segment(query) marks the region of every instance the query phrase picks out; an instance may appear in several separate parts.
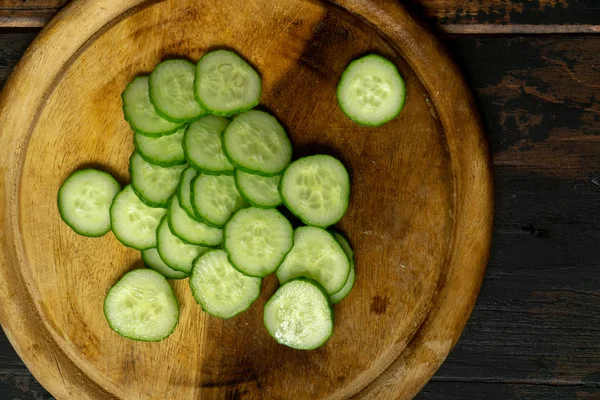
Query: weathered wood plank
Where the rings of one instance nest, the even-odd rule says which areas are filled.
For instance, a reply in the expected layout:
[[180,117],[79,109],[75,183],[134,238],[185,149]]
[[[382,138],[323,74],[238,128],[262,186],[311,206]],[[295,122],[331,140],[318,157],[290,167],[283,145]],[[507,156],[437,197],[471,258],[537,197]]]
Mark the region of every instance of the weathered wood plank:
[[[594,0],[474,0],[465,1],[445,0],[411,0],[408,2],[416,13],[429,21],[443,32],[451,34],[531,34],[539,33],[548,34],[571,33],[600,33],[600,3]],[[69,0],[0,0],[0,27],[41,27],[59,11]]]
[[516,382],[508,384],[504,383],[466,382],[451,382],[432,380],[414,400],[461,400],[470,399],[503,400],[511,399],[522,400],[542,400],[587,399],[598,399],[598,394],[597,389],[589,387],[576,385],[570,386],[560,386],[531,384]]
[[13,400],[52,400],[54,399],[37,381],[28,371],[22,372],[0,372],[0,399]]

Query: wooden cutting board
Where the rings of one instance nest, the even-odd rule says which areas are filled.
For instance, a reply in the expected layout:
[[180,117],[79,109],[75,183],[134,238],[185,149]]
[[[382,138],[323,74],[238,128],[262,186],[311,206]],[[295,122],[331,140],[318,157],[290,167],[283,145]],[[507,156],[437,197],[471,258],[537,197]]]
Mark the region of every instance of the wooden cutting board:
[[[487,144],[470,94],[460,74],[434,36],[415,21],[397,1],[340,0],[328,2],[312,0],[176,0],[158,1],[122,0],[83,0],[72,3],[41,32],[10,78],[0,100],[0,191],[1,253],[0,322],[14,347],[38,380],[58,399],[222,399],[411,398],[428,381],[456,342],[471,311],[483,277],[490,245],[493,195]],[[93,166],[111,172],[123,183],[128,183],[127,162],[132,149],[132,133],[122,116],[120,94],[131,78],[150,71],[159,61],[177,56],[195,60],[212,48],[233,48],[249,60],[261,73],[264,85],[262,103],[286,125],[298,156],[322,151],[339,157],[349,169],[353,184],[350,210],[339,224],[355,247],[357,276],[355,289],[335,310],[335,335],[319,350],[303,352],[277,345],[262,326],[262,306],[278,284],[272,276],[265,281],[261,298],[244,314],[226,321],[208,316],[195,304],[186,281],[173,282],[181,307],[180,323],[172,336],[159,343],[141,343],[122,338],[108,328],[101,307],[108,288],[126,271],[141,266],[140,253],[121,245],[111,233],[96,240],[75,235],[60,219],[55,199],[61,182],[76,169]],[[336,103],[335,89],[341,72],[351,60],[368,52],[380,53],[395,62],[407,82],[407,105],[398,118],[379,128],[359,127],[343,115]]]

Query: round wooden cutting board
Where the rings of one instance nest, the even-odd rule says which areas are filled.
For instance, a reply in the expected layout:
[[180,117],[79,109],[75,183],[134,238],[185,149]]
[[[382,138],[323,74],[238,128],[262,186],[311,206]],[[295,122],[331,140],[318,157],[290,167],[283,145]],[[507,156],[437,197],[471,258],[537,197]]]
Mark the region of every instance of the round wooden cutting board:
[[[411,18],[398,1],[340,0],[178,0],[158,1],[122,0],[83,0],[73,2],[43,30],[16,68],[0,99],[0,189],[1,256],[0,320],[9,339],[37,379],[58,399],[226,399],[411,398],[429,380],[456,342],[472,310],[483,276],[490,246],[493,194],[487,144],[470,94],[459,73],[435,38]],[[159,61],[179,56],[196,61],[202,54],[213,48],[231,48],[246,57],[263,76],[262,105],[282,120],[294,145],[295,156],[325,152],[339,157],[350,170],[352,182],[351,208],[338,226],[350,239],[356,253],[356,286],[347,299],[335,306],[334,336],[319,350],[302,352],[280,346],[271,339],[262,324],[262,306],[278,285],[273,275],[264,281],[261,297],[248,311],[227,321],[207,316],[194,301],[186,280],[173,283],[181,308],[180,322],[173,335],[160,343],[145,343],[124,339],[108,328],[101,308],[108,289],[125,271],[142,266],[139,252],[123,247],[111,233],[96,239],[79,237],[60,219],[55,198],[61,182],[76,169],[93,166],[113,173],[121,183],[128,183],[127,160],[133,150],[132,133],[122,115],[120,95],[127,83],[138,74],[148,73]],[[374,51],[394,61],[407,83],[407,103],[399,117],[380,128],[360,127],[344,116],[337,104],[335,91],[341,72],[352,59]]]

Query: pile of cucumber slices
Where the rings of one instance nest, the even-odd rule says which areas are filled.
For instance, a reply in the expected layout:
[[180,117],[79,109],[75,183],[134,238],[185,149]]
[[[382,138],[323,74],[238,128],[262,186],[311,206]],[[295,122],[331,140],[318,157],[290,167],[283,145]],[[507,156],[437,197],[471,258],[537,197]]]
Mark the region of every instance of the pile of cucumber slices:
[[[179,304],[167,279],[189,279],[192,295],[204,311],[216,317],[230,318],[248,309],[260,295],[262,278],[275,272],[281,285],[264,306],[264,326],[278,343],[297,349],[314,349],[322,345],[333,333],[333,312],[331,306],[346,297],[354,285],[355,275],[353,250],[344,235],[327,229],[343,217],[349,205],[350,182],[347,170],[339,160],[328,155],[314,155],[292,161],[292,146],[284,128],[272,114],[254,108],[260,101],[262,87],[260,75],[236,53],[225,50],[207,52],[196,65],[184,60],[168,60],[159,64],[149,76],[139,76],[129,83],[122,95],[124,116],[134,132],[135,151],[129,159],[131,183],[123,188],[109,173],[92,169],[79,170],[65,180],[58,193],[58,206],[62,219],[78,234],[91,237],[102,236],[110,230],[123,245],[139,250],[147,268],[127,272],[109,291],[104,302],[104,313],[111,328],[122,336],[141,341],[159,341],[173,333],[179,319]],[[354,78],[378,71],[373,59],[368,59],[367,70],[347,71],[342,78],[337,95],[346,98],[353,89],[358,97],[341,104],[345,113],[359,123],[377,125],[373,112],[383,96],[402,96],[393,106],[402,108],[405,87],[389,69],[395,67],[384,58],[381,63],[384,81],[378,88],[370,79],[367,86]],[[286,208],[304,224],[295,229],[281,211]],[[380,122],[398,112],[386,105],[378,117]]]

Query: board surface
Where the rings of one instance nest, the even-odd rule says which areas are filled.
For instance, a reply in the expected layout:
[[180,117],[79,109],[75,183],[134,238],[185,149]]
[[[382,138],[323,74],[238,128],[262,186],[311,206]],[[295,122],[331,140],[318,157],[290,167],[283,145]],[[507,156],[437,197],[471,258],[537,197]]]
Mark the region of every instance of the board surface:
[[[0,210],[2,256],[0,321],[11,341],[36,377],[58,398],[257,398],[284,398],[411,397],[430,378],[455,343],[469,315],[481,283],[489,251],[492,211],[492,190],[487,147],[470,94],[458,72],[433,36],[416,23],[397,2],[279,0],[183,1],[141,2],[137,0],[96,2],[83,0],[67,6],[33,43],[8,82],[0,100],[0,144],[3,150]],[[290,134],[297,157],[322,151],[340,158],[350,170],[353,190],[350,209],[339,225],[355,247],[357,279],[353,293],[335,308],[335,334],[319,351],[303,352],[283,348],[270,339],[262,324],[262,305],[276,287],[274,276],[266,280],[260,300],[247,312],[226,322],[206,315],[194,302],[186,282],[173,283],[181,306],[180,323],[172,337],[160,343],[138,343],[120,337],[109,329],[102,313],[102,302],[109,287],[125,272],[141,265],[139,252],[122,247],[111,233],[97,240],[76,236],[59,218],[55,195],[64,178],[77,169],[93,166],[112,172],[122,183],[128,182],[127,161],[132,149],[132,134],[121,113],[120,93],[134,76],[148,72],[164,58],[183,57],[195,60],[213,48],[233,48],[260,70],[264,82],[262,105],[280,119]],[[407,105],[398,118],[379,128],[359,127],[343,115],[337,104],[334,91],[341,72],[351,60],[372,51],[394,60],[407,82]]]

